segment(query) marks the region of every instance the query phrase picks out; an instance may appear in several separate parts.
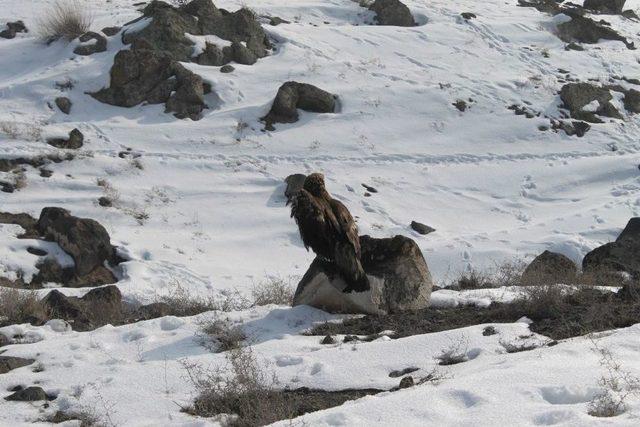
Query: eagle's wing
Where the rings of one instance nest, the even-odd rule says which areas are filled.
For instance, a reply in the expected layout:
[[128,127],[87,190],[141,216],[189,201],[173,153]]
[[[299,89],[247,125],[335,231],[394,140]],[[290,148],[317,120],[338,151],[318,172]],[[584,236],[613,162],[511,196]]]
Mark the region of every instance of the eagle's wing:
[[306,249],[314,246],[312,230],[326,230],[326,223],[324,214],[324,210],[315,198],[307,190],[301,189],[299,191],[291,201],[291,215],[295,220],[298,226],[300,234]]
[[354,248],[357,256],[359,259],[361,251],[357,226],[352,216],[346,206],[338,200],[333,199],[331,202],[331,206],[333,215],[336,220],[342,239],[347,240]]

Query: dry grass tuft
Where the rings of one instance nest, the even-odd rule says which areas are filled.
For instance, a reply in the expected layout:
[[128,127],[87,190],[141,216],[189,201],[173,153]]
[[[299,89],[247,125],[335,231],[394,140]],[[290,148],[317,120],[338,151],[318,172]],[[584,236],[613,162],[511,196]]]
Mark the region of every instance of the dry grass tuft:
[[253,306],[261,306],[273,304],[276,305],[285,305],[289,306],[293,304],[294,290],[290,283],[290,282],[278,278],[265,281],[256,286],[252,290]]
[[85,33],[89,30],[93,21],[93,15],[89,12],[84,3],[78,0],[58,0],[52,4],[38,21],[39,31],[40,37],[45,41],[50,42],[61,39],[71,41]]
[[39,299],[36,292],[30,291],[25,291],[9,288],[0,288],[0,326],[7,325],[25,323],[29,323],[34,319],[45,319],[47,314],[45,308]]

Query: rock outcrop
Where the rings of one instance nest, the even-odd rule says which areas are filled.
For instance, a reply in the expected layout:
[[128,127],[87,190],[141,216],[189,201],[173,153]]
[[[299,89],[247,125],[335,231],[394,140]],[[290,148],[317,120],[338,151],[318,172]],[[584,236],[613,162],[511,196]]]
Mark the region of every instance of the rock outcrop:
[[13,39],[19,33],[24,33],[28,32],[27,28],[22,21],[17,21],[15,22],[8,22],[6,25],[6,29],[0,31],[0,37],[7,39]]
[[61,138],[51,138],[46,141],[48,144],[58,148],[69,149],[78,149],[82,147],[84,142],[84,137],[82,133],[76,127],[69,133],[69,137],[67,139]]
[[4,356],[0,356],[0,374],[3,374],[15,369],[22,367],[27,366],[35,362],[35,359],[27,359],[18,357]]
[[108,104],[125,107],[131,107],[142,103],[153,104],[166,103],[165,111],[174,113],[176,117],[197,120],[201,117],[201,113],[207,106],[204,100],[205,85],[200,77],[188,70],[177,61],[172,60],[170,56],[161,52],[148,49],[124,50],[117,53],[114,60],[114,64],[110,72],[110,86],[92,94],[95,99]]
[[592,123],[602,123],[603,121],[598,116],[614,118],[619,119],[623,118],[619,111],[610,102],[613,98],[609,89],[588,83],[568,83],[563,86],[560,92],[560,97],[563,102],[563,106],[570,112],[572,118],[579,120],[583,120]]
[[94,289],[81,298],[65,296],[64,294],[56,290],[52,290],[42,301],[45,308],[52,318],[62,319],[68,322],[72,326],[73,330],[82,331],[87,331],[108,323],[116,324],[121,323],[123,312],[122,296],[120,290],[115,285],[111,285]]
[[362,251],[361,261],[371,286],[371,291],[356,293],[342,293],[347,285],[338,272],[335,265],[320,258],[315,259],[298,285],[295,295],[293,305],[310,305],[334,313],[357,313],[382,314],[421,309],[428,306],[433,284],[427,264],[418,246],[413,240],[403,236],[379,239],[361,235],[360,240]]
[[640,277],[640,217],[635,217],[630,219],[628,223],[616,240],[594,249],[584,257],[582,266],[584,272],[599,272],[603,271],[620,272],[624,272],[630,274],[635,277]]
[[335,112],[337,103],[337,96],[332,94],[317,87],[309,84],[290,81],[282,85],[279,89],[268,114],[260,119],[265,123],[267,130],[274,130],[273,124],[278,123],[293,123],[298,121],[299,116],[298,109],[311,112],[320,113],[331,113]]
[[604,14],[621,14],[623,10],[626,0],[585,0],[582,6],[586,9]]
[[527,266],[522,275],[521,282],[524,285],[571,284],[576,279],[578,272],[576,264],[569,258],[561,254],[548,251],[545,251],[538,256]]
[[376,0],[369,6],[369,10],[373,11],[376,15],[375,20],[378,25],[389,26],[399,26],[408,27],[415,26],[416,23],[408,7],[398,0]]
[[[88,32],[79,37],[80,42],[84,44],[79,46],[74,49],[74,53],[79,55],[86,56],[106,51],[107,49],[107,41],[106,37],[98,33],[94,32]],[[95,41],[92,43],[87,43],[91,41]]]

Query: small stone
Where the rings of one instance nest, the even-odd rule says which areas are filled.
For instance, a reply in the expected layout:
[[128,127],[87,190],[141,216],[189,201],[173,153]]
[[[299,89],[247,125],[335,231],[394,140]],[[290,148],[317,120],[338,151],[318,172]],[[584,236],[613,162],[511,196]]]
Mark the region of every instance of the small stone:
[[28,247],[27,250],[27,252],[37,256],[46,256],[47,254],[47,252],[46,251],[39,248],[32,247]]
[[336,342],[334,338],[330,335],[326,335],[322,340],[320,343],[324,345],[326,345],[335,344]]
[[431,227],[421,223],[414,221],[412,221],[410,225],[412,229],[420,234],[425,235],[429,234],[436,231],[435,229]]
[[491,326],[488,326],[484,328],[482,334],[484,336],[490,336],[495,335],[498,333],[495,327]]
[[368,191],[371,193],[378,193],[378,190],[375,188],[366,184],[362,183],[361,185]]
[[52,176],[53,175],[53,171],[46,169],[42,168],[44,169],[40,169],[40,176],[46,178],[48,178]]
[[69,134],[69,138],[67,139],[55,138],[46,140],[48,144],[58,148],[69,149],[77,149],[82,147],[84,138],[83,134],[75,127]]
[[103,207],[111,207],[112,205],[112,201],[110,198],[106,197],[102,196],[104,197],[100,197],[98,200],[99,205]]
[[473,13],[469,12],[464,12],[460,15],[466,20],[470,20],[478,17]]
[[456,108],[461,112],[465,112],[468,107],[466,101],[462,100],[458,100],[452,104],[455,108]]
[[109,37],[113,36],[120,32],[121,28],[122,27],[115,26],[111,26],[113,27],[106,27],[101,30],[102,33]]
[[9,396],[5,397],[5,400],[10,401],[30,401],[28,402],[48,400],[48,397],[42,388],[38,387],[32,386],[14,393]]
[[407,376],[402,378],[399,384],[399,388],[402,389],[413,387],[415,384],[414,380],[412,376]]
[[230,73],[236,70],[235,69],[232,65],[226,64],[228,65],[225,65],[220,68],[220,72],[223,73]]
[[72,103],[69,98],[65,97],[58,97],[54,100],[56,105],[60,110],[62,112],[68,115],[70,112],[72,105]]
[[[16,357],[0,356],[0,374],[4,374],[12,370],[32,364],[36,360]],[[0,339],[5,336],[4,335],[0,335]]]

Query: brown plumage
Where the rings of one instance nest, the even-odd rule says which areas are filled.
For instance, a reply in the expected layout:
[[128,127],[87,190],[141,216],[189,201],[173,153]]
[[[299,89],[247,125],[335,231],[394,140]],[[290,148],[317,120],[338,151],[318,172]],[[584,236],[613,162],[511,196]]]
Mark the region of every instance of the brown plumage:
[[324,177],[321,173],[313,173],[306,178],[303,186],[291,201],[291,215],[296,220],[305,248],[310,248],[319,256],[334,263],[348,285],[344,292],[357,291],[364,291],[369,289],[369,283],[360,261],[360,246],[357,226],[346,206],[339,201],[332,198],[325,188]]

